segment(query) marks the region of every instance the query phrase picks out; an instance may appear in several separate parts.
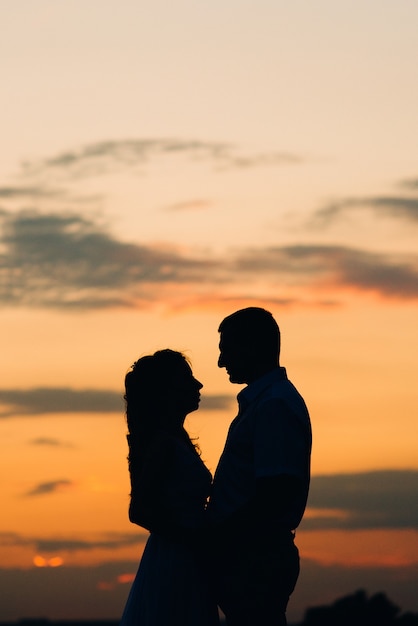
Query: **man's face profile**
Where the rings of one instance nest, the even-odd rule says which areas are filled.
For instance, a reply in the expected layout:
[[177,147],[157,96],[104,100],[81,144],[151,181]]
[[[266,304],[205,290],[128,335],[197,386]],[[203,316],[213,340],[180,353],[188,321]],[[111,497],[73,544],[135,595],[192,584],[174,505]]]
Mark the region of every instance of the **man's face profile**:
[[240,384],[247,383],[253,366],[253,360],[248,351],[244,338],[238,334],[227,332],[221,332],[220,334],[218,367],[225,368],[229,376],[230,382]]

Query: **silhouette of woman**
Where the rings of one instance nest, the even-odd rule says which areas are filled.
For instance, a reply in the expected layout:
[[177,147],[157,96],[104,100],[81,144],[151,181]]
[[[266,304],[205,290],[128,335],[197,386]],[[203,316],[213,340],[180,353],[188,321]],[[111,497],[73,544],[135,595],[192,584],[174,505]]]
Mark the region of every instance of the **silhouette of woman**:
[[179,352],[166,349],[144,357],[135,362],[125,379],[125,393],[129,454],[128,458],[131,486],[129,520],[147,529],[150,533],[121,621],[121,626],[216,626],[219,622],[217,607],[210,591],[203,554],[202,537],[204,526],[205,508],[211,485],[211,474],[202,461],[197,446],[193,444],[184,427],[184,421],[187,414],[198,409],[202,384],[194,377],[187,359]]

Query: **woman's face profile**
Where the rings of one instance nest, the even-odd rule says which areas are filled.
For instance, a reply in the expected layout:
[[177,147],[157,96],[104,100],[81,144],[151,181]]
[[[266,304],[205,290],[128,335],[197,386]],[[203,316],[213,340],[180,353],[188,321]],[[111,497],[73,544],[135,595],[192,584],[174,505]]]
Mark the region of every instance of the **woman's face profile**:
[[180,367],[173,377],[172,381],[172,398],[173,408],[180,416],[185,417],[189,413],[198,409],[200,400],[200,391],[204,385],[193,376],[193,372],[187,362],[185,360],[184,366]]

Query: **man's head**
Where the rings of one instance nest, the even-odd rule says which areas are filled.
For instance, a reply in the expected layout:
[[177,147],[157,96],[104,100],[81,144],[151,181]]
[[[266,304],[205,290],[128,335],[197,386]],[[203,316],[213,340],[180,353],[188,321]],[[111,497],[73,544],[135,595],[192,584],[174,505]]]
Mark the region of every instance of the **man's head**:
[[220,352],[218,363],[219,368],[225,367],[229,375],[230,381],[234,383],[248,383],[252,382],[264,374],[278,366],[280,349],[280,330],[271,313],[262,308],[256,307],[250,307],[239,310],[225,318],[219,326],[220,338],[219,348]]

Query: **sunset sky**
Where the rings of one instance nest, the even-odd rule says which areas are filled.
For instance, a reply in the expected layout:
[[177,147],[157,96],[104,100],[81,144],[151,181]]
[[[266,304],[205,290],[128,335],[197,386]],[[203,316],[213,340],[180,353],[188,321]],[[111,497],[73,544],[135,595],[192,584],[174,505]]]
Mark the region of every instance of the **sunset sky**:
[[199,438],[203,459],[214,472],[235,407],[236,387],[217,366],[218,324],[224,316],[243,306],[260,305],[272,311],[282,329],[282,364],[308,404],[313,426],[312,488],[307,514],[296,536],[302,557],[302,574],[288,610],[289,621],[301,619],[306,607],[326,603],[354,590],[383,591],[404,610],[418,611],[418,440],[417,436],[418,268],[418,3],[414,0],[292,0],[172,0],[66,0],[2,0],[0,54],[0,299],[1,367],[0,390],[0,468],[2,499],[0,522],[0,621],[36,616],[56,619],[120,617],[147,535],[128,521],[129,485],[122,396],[124,374],[137,357],[168,346],[186,352],[203,387],[201,409],[186,420],[190,434]]

